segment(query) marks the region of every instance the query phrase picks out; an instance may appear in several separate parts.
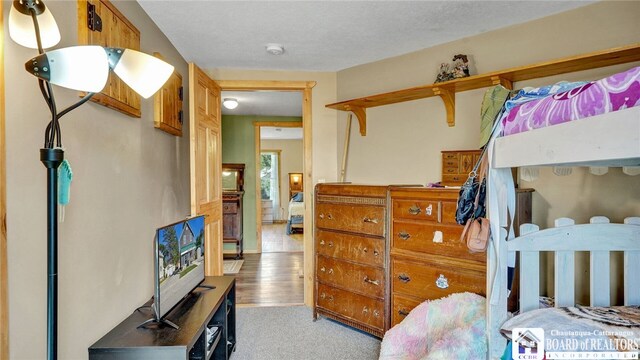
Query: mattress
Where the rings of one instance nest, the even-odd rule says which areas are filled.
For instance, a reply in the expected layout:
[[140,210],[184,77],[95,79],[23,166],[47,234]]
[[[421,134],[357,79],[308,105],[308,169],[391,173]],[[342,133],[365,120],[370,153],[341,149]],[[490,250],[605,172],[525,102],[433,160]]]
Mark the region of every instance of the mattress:
[[304,202],[299,202],[291,201],[289,202],[289,206],[288,213],[290,218],[296,216],[303,216],[304,214]]
[[593,81],[569,90],[520,104],[511,109],[507,115],[502,118],[503,136],[511,135],[535,129],[554,125],[628,108],[640,105],[640,66],[597,81]]

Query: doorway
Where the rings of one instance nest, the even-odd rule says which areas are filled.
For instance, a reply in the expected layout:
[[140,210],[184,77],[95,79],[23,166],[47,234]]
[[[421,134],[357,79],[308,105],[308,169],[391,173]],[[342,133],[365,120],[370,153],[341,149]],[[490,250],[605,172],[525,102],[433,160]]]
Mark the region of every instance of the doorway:
[[[301,95],[303,146],[302,154],[303,158],[303,166],[301,179],[304,184],[303,191],[308,194],[311,190],[311,128],[311,94],[316,82],[300,81],[239,81],[223,80],[217,82],[223,91],[262,92],[295,92]],[[255,196],[254,206],[245,200],[246,209],[252,208],[256,215],[254,222],[255,229],[251,229],[256,239],[254,251],[245,251],[245,264],[243,268],[259,271],[266,268],[270,273],[275,270],[270,266],[282,262],[274,258],[288,253],[271,253],[263,254],[262,233],[262,202],[261,196]],[[302,233],[303,241],[303,253],[294,254],[300,259],[295,261],[303,271],[296,288],[301,289],[301,295],[298,300],[291,302],[296,303],[303,302],[310,307],[313,303],[313,249],[311,232]],[[307,203],[304,207],[304,224],[305,228],[311,228],[311,206]],[[268,303],[263,291],[260,296],[248,302],[255,305],[263,305]],[[255,168],[246,170],[254,177],[254,186],[255,194],[260,194],[259,182],[255,180]],[[256,158],[260,156],[255,150],[258,146],[254,144],[260,140],[259,136],[254,136],[253,153]],[[269,265],[260,261],[274,257],[273,264]],[[240,285],[243,278],[241,269],[237,280]],[[223,155],[225,146],[232,146],[229,142],[223,141]],[[241,142],[246,144],[249,139],[246,135]],[[250,257],[260,255],[257,259],[251,260]],[[282,174],[281,178],[286,178],[289,174]],[[254,159],[254,164],[259,163],[259,159]],[[262,117],[266,122],[270,117]],[[250,186],[246,183],[245,190]],[[225,124],[223,124],[223,133],[225,130]],[[252,132],[257,133],[252,126]],[[283,305],[281,300],[278,304]]]

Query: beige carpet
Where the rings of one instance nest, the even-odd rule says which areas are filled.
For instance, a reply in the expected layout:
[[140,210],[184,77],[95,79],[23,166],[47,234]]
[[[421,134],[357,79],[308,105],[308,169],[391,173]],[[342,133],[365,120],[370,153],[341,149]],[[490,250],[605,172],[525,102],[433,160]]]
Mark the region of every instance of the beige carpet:
[[224,260],[224,274],[237,274],[240,270],[244,262],[244,260]]

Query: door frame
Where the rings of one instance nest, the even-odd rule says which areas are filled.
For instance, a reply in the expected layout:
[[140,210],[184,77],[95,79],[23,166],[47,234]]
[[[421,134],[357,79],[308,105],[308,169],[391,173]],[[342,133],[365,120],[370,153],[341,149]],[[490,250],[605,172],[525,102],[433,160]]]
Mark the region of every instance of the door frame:
[[[304,248],[304,301],[307,306],[313,306],[313,300],[314,290],[313,281],[314,277],[313,238],[313,230],[312,205],[312,199],[313,194],[312,179],[312,88],[316,85],[316,81],[282,81],[260,80],[215,80],[223,91],[297,91],[302,93],[303,97],[302,105],[303,145],[304,158],[303,163],[304,171],[303,190],[309,200],[305,202],[304,228],[308,230],[303,234]],[[257,243],[261,246],[261,241]]]
[[[8,296],[8,277],[7,254],[6,202],[6,165],[5,142],[5,108],[4,65],[4,30],[3,17],[0,16],[0,359],[9,359],[9,323]],[[2,13],[3,4],[0,1],[0,14]]]
[[[257,252],[262,254],[262,213],[261,194],[260,169],[259,165],[261,162],[261,152],[268,151],[278,152],[278,159],[280,160],[281,150],[263,150],[261,147],[261,127],[283,127],[294,128],[299,127],[304,129],[304,126],[302,122],[278,122],[272,121],[262,122],[258,121],[254,123],[254,147],[255,145],[256,177],[256,230]],[[279,183],[278,184],[280,191],[282,187],[280,185],[282,181],[281,174],[281,165],[279,161],[278,171]],[[304,134],[303,136],[303,145],[304,143]]]

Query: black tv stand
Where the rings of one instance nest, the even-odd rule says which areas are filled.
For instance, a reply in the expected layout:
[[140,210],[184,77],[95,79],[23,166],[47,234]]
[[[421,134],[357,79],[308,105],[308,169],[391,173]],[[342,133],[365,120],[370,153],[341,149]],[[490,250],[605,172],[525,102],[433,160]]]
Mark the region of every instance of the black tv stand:
[[[170,359],[201,360],[228,360],[236,345],[235,314],[235,277],[230,276],[205,277],[203,285],[207,285],[207,290],[193,292],[165,315],[178,329],[169,326],[151,325],[155,319],[148,319],[150,311],[137,309],[127,318],[89,348],[89,360],[152,360]],[[139,326],[145,321],[145,326]]]

